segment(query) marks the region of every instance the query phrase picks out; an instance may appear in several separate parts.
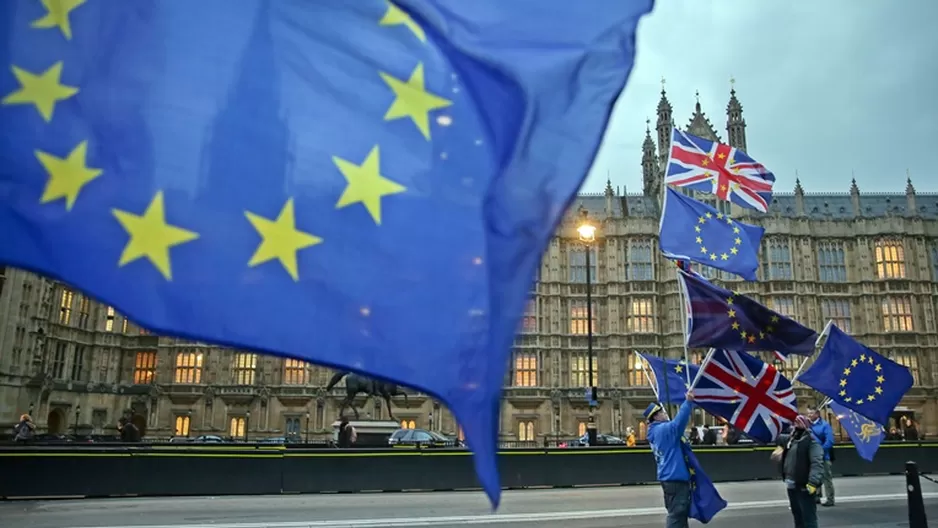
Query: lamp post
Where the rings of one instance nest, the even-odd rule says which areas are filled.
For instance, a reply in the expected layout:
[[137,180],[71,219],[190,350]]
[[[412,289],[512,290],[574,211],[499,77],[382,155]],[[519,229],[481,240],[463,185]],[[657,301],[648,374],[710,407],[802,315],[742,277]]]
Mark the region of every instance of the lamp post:
[[191,423],[192,411],[190,408],[187,412],[186,427],[186,439],[190,438],[190,433],[192,424]]
[[305,429],[305,441],[304,443],[308,444],[309,442],[309,430],[310,416],[310,412],[307,411],[305,415],[306,420]]
[[80,404],[79,404],[77,405],[76,406],[75,417],[74,430],[73,434],[77,439],[78,433],[78,425],[80,420],[81,410]]
[[248,442],[250,422],[251,413],[249,409],[245,414],[245,423],[244,440],[246,443]]
[[594,378],[594,356],[592,342],[592,336],[593,332],[592,323],[591,282],[591,250],[595,241],[596,227],[590,223],[586,210],[581,211],[581,222],[577,229],[580,241],[585,245],[586,281],[587,334],[588,360],[588,373],[590,388],[589,412],[587,427],[588,446],[597,446],[597,432],[594,413],[594,407],[597,400],[597,389]]

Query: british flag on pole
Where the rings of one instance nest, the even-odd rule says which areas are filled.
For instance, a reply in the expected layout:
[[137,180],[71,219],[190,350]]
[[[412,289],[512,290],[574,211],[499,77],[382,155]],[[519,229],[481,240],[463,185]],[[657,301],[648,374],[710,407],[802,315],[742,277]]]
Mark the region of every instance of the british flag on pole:
[[754,439],[767,443],[772,442],[780,432],[783,424],[792,421],[798,415],[796,398],[790,381],[779,373],[774,367],[744,352],[713,350],[704,361],[693,389],[696,404],[708,412],[725,419],[736,428]]
[[698,137],[672,128],[671,146],[664,183],[670,185],[713,194],[720,200],[733,202],[742,207],[766,213],[771,199],[775,176],[762,165],[737,148]]

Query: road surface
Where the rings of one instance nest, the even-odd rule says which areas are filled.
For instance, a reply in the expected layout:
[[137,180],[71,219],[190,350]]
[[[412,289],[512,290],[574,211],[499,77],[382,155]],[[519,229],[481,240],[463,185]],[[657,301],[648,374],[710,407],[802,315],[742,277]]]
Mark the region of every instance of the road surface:
[[[655,486],[505,491],[500,509],[492,514],[482,492],[386,493],[174,498],[122,498],[46,501],[21,501],[0,503],[0,527],[9,528],[368,528],[402,526],[411,527],[429,526],[448,527],[472,525],[493,528],[610,528],[615,527],[658,528],[664,525],[661,491]],[[843,478],[836,480],[838,506],[820,509],[822,528],[892,528],[908,526],[904,476]],[[719,483],[718,488],[731,505],[707,526],[737,528],[790,528],[792,523],[783,486],[780,482]],[[928,517],[938,521],[938,485],[922,480]]]

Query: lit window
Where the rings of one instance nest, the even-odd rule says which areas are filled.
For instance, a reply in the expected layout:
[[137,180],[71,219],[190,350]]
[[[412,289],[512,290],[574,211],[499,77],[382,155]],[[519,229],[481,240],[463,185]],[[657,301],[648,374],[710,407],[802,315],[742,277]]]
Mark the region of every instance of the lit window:
[[876,267],[877,277],[880,279],[902,279],[906,278],[906,272],[904,256],[904,249],[902,244],[899,240],[882,239],[876,241],[874,249],[874,256]]
[[538,367],[536,355],[531,353],[517,353],[515,359],[515,381],[514,385],[518,387],[533,387],[537,386],[537,381]]
[[196,384],[201,383],[201,378],[203,362],[203,354],[200,352],[179,352],[176,356],[174,378],[174,383],[185,384]]
[[308,385],[310,381],[309,364],[305,362],[294,359],[286,359],[284,362],[284,385]]
[[257,362],[257,355],[253,353],[236,353],[233,359],[233,382],[238,385],[254,385]]
[[137,352],[135,359],[134,372],[134,384],[149,384],[154,382],[156,370],[156,352],[152,351]]
[[190,431],[190,417],[187,415],[177,415],[175,419],[175,429],[174,436],[188,436]]

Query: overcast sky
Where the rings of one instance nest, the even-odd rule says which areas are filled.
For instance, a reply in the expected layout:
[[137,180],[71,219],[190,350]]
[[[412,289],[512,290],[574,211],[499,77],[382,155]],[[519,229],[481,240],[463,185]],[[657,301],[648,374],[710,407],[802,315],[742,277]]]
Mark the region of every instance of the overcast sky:
[[604,143],[583,192],[602,192],[608,174],[614,186],[627,186],[629,193],[641,192],[641,149],[647,116],[654,127],[663,76],[676,123],[683,128],[694,111],[695,90],[699,90],[702,108],[724,141],[730,77],[735,77],[737,96],[745,111],[748,153],[775,173],[778,191],[792,191],[797,169],[806,192],[848,192],[853,173],[862,192],[904,192],[907,168],[917,191],[938,192],[938,176],[933,159],[938,138],[938,0],[826,0],[818,2],[771,0],[657,0],[656,9],[639,26],[637,63],[606,132]]

